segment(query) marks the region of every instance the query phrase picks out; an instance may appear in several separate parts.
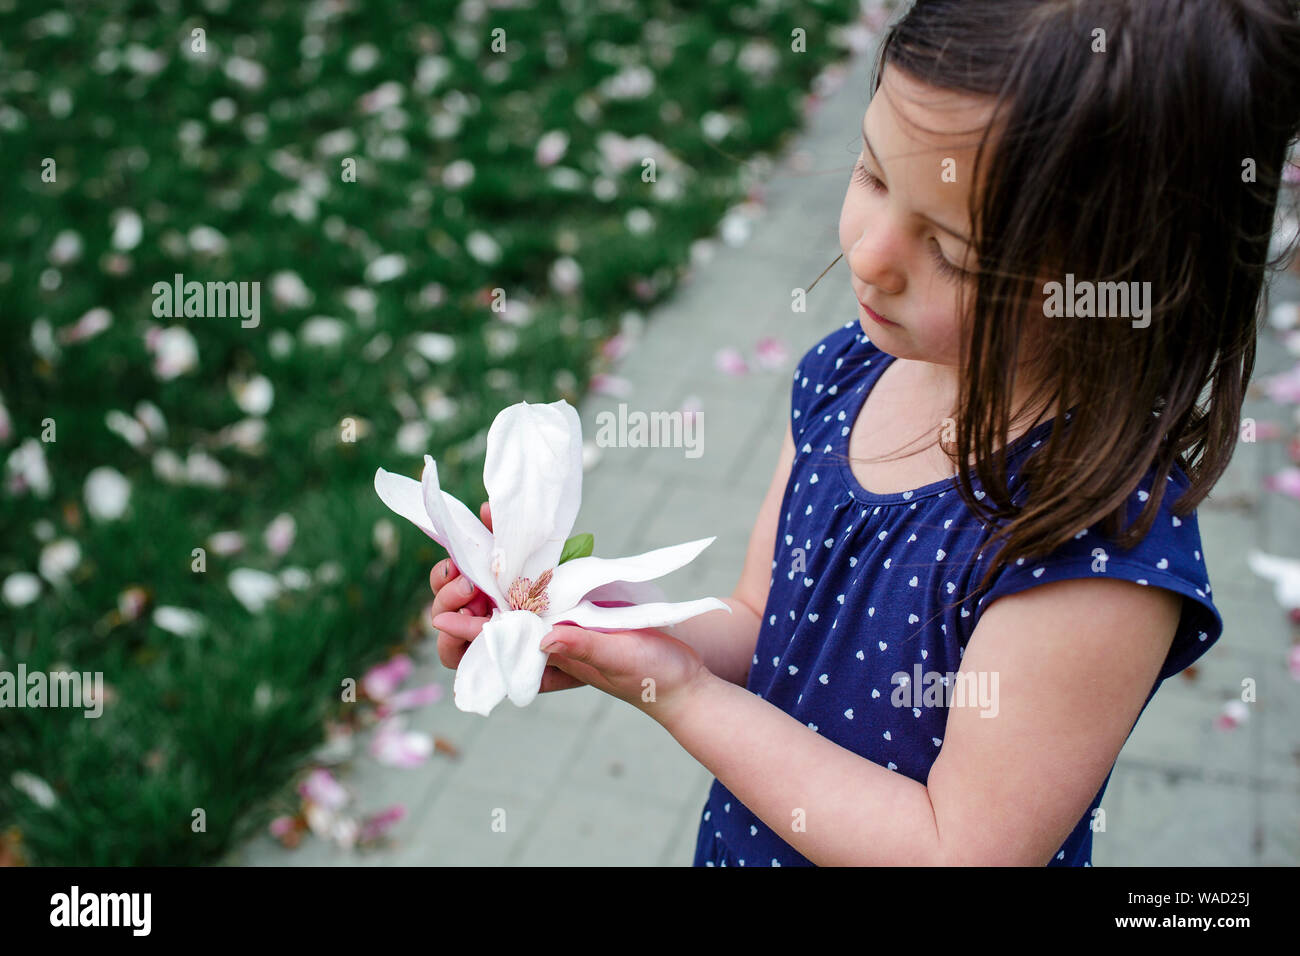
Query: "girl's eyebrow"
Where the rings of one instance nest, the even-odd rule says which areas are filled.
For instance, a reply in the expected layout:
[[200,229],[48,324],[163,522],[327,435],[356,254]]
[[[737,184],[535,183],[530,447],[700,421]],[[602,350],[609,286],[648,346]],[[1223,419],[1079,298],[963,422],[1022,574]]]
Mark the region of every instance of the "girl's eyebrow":
[[[954,237],[963,243],[969,245],[970,241],[968,237],[940,222],[920,211],[916,211],[915,215]],[[862,136],[866,149],[876,166],[883,171],[884,167],[874,152],[866,133],[864,116]]]

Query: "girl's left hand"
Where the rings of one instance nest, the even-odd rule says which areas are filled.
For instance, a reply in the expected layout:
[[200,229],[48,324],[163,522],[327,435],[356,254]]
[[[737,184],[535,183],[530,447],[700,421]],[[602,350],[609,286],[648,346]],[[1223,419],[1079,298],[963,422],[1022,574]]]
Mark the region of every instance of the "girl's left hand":
[[557,624],[542,640],[540,648],[552,655],[549,663],[575,678],[630,704],[657,719],[682,700],[711,674],[694,648],[660,630],[650,628],[606,633],[587,629],[570,624]]

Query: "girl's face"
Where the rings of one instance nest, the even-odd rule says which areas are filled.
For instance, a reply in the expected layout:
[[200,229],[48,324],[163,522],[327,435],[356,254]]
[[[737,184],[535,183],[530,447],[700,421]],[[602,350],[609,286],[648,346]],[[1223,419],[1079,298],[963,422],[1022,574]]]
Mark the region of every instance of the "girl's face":
[[965,285],[969,302],[973,295],[975,262],[968,211],[978,133],[990,121],[992,101],[927,87],[892,66],[886,66],[879,90],[870,102],[864,120],[864,142],[840,212],[839,237],[850,271],[862,327],[876,346],[896,357],[955,367],[959,360],[958,294]]

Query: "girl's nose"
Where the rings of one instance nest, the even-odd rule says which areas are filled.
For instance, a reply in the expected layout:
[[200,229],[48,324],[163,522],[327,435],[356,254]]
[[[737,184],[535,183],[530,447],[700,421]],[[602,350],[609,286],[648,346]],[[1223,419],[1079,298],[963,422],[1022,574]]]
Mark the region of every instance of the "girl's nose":
[[877,219],[864,228],[860,237],[849,250],[848,261],[851,271],[864,283],[874,287],[884,294],[893,295],[902,293],[905,282],[904,274],[899,265],[899,242],[883,219]]

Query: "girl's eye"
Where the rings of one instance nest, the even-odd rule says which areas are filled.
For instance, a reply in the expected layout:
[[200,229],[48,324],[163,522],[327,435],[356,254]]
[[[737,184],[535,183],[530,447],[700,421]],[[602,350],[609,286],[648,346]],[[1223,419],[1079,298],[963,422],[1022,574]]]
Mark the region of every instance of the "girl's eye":
[[881,192],[885,191],[883,183],[867,170],[860,159],[854,169],[854,181],[861,183],[874,191]]
[[[965,270],[957,266],[952,265],[943,255],[941,247],[936,239],[932,239],[931,251],[938,271],[945,278],[956,281],[968,278],[970,274]],[[882,193],[886,191],[884,184],[875,176],[866,169],[863,163],[860,159],[854,169],[854,181],[862,184],[874,191]]]
[[969,275],[965,270],[953,265],[947,261],[937,240],[932,239],[932,255],[939,273],[946,278],[954,280],[965,278]]

